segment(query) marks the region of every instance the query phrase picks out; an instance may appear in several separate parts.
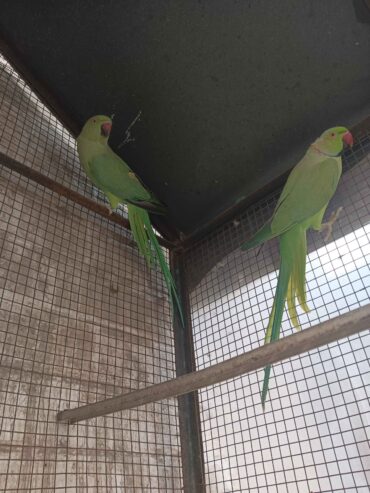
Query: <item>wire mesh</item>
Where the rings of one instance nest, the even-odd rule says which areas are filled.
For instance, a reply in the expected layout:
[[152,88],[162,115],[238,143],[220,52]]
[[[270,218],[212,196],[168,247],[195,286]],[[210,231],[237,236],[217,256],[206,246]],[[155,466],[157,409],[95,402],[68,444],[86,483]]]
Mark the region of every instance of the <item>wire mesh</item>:
[[[366,332],[317,349],[273,366],[266,412],[262,411],[260,398],[263,370],[208,387],[199,392],[207,488],[208,492],[292,493],[357,492],[364,493],[370,491],[370,402],[369,398],[370,368],[370,334]],[[188,285],[192,286],[191,299],[196,366],[201,369],[260,346],[263,342],[277,281],[278,247],[276,239],[267,243],[258,254],[258,248],[243,253],[239,246],[271,216],[280,190],[250,207],[242,214],[201,240],[188,252],[186,262]],[[299,315],[303,329],[368,303],[370,298],[370,136],[363,135],[354,149],[346,154],[344,164],[345,174],[327,212],[327,216],[340,205],[344,208],[335,225],[332,239],[326,244],[321,235],[312,231],[308,238],[307,280],[309,313]],[[285,312],[282,327],[283,335],[291,334],[293,330]]]
[[[85,491],[170,492],[182,490],[180,447],[177,411],[177,402],[173,399],[73,425],[56,424],[56,415],[59,410],[90,403],[166,380],[174,376],[175,368],[173,338],[167,292],[160,271],[147,268],[128,232],[94,214],[13,172],[0,165],[0,491]],[[8,63],[0,58],[0,150],[18,160],[38,169],[43,173],[87,195],[94,193],[80,170],[73,139],[33,94]]]
[[[105,195],[89,181],[81,168],[78,157],[75,139],[40,100],[5,58],[0,53],[0,89],[1,93],[0,130],[0,151],[12,158],[42,173],[52,179],[89,198],[97,198],[108,205]],[[120,205],[116,211],[127,218],[127,210],[125,206]]]

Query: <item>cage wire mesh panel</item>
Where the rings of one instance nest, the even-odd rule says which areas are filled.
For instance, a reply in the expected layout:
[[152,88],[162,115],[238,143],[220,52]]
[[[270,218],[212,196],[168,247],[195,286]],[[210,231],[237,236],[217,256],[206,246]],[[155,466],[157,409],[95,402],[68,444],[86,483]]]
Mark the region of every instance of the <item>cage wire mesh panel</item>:
[[[1,138],[0,143],[0,151],[12,158],[42,173],[52,179],[89,198],[93,197],[108,204],[104,194],[89,181],[81,168],[78,157],[75,139],[32,91],[11,65],[0,53],[0,88],[1,96],[0,119]],[[127,218],[126,207],[120,205],[116,211]]]
[[[174,349],[168,296],[160,271],[147,268],[128,232],[0,165],[0,491],[143,492],[181,491],[182,486],[177,401],[173,399],[73,425],[56,424],[56,415],[59,410],[97,401],[172,378],[175,372]],[[0,86],[0,150],[85,194],[93,193],[80,170],[73,139],[32,93],[7,62],[1,59]]]
[[[260,403],[260,392],[263,376],[262,370],[209,387],[199,392],[207,487],[207,492],[294,493],[354,492],[361,493],[370,492],[370,421],[369,382],[370,334],[366,332],[317,349],[273,366],[265,414]],[[263,342],[276,285],[279,256],[277,240],[269,241],[257,255],[258,248],[243,253],[239,246],[271,216],[279,193],[275,193],[251,207],[245,212],[197,243],[187,254],[186,265],[191,293],[193,332],[197,368],[201,369],[260,346]],[[368,303],[370,298],[370,135],[363,135],[355,149],[346,154],[344,166],[345,171],[326,217],[340,205],[344,208],[334,227],[334,237],[324,244],[323,235],[313,232],[308,235],[307,275],[309,314],[299,314],[303,329]],[[283,335],[291,334],[293,330],[285,312],[282,327]]]

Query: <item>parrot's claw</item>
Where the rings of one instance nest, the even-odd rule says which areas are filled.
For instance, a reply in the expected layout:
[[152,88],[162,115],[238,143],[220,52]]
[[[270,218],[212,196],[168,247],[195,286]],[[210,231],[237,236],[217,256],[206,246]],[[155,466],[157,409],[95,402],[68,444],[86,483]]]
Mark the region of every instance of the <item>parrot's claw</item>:
[[109,204],[107,207],[109,212],[109,216],[111,216],[113,214],[113,210]]
[[338,218],[343,208],[343,207],[340,206],[336,211],[332,213],[328,221],[327,222],[322,224],[320,230],[320,232],[327,230],[327,232],[324,238],[325,243],[326,242],[331,238],[332,234],[333,226],[336,221]]

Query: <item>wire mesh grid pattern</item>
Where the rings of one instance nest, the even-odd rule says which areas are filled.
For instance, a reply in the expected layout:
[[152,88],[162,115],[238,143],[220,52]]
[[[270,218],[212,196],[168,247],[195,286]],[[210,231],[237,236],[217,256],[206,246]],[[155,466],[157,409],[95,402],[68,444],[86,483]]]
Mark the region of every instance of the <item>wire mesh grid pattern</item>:
[[[29,166],[61,184],[90,198],[97,198],[108,205],[107,200],[102,192],[92,185],[85,175],[80,166],[75,139],[40,100],[14,69],[0,53],[0,152]],[[120,205],[116,211],[127,218],[126,207]]]
[[[262,370],[199,391],[207,492],[301,493],[348,492],[368,492],[370,488],[370,403],[369,399],[370,367],[370,336],[367,332],[317,349],[274,366],[265,414],[260,403],[260,391],[263,378]],[[270,217],[279,194],[275,193],[251,207],[228,224],[211,233],[188,252],[187,259],[188,284],[192,287],[191,299],[195,352],[197,369],[201,369],[262,345],[277,281],[278,256],[277,241],[268,242],[257,255],[258,248],[242,253],[239,246]],[[347,153],[344,167],[346,171],[328,211],[327,216],[340,205],[344,208],[335,226],[333,239],[325,245],[322,235],[313,232],[308,239],[307,277],[309,313],[299,315],[303,329],[368,303],[370,299],[370,156],[369,135],[363,135],[353,152]],[[281,329],[285,336],[292,331],[286,312]]]
[[[147,268],[128,232],[96,215],[0,166],[0,491],[104,491],[151,492],[180,491],[182,487],[180,448],[176,400],[172,399],[74,425],[56,424],[56,415],[59,410],[97,401],[172,378],[175,371],[173,335],[167,294],[160,271]],[[72,138],[32,93],[7,62],[1,59],[0,88],[0,143],[1,151],[86,194],[93,193],[80,171]]]

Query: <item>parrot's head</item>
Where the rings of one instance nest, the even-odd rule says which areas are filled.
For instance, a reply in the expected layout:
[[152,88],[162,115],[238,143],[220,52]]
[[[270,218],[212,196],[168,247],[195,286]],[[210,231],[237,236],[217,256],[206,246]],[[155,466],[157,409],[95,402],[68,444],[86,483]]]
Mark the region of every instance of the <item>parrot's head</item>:
[[110,117],[103,115],[98,115],[92,117],[88,119],[83,128],[80,135],[90,140],[103,142],[107,142],[110,135],[111,130],[112,126],[112,120]]
[[313,148],[322,153],[329,156],[339,156],[342,152],[345,146],[348,145],[352,147],[353,143],[353,136],[347,128],[343,127],[333,127],[323,132],[322,134],[312,145]]

